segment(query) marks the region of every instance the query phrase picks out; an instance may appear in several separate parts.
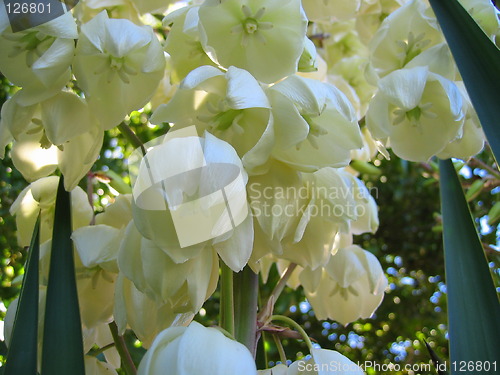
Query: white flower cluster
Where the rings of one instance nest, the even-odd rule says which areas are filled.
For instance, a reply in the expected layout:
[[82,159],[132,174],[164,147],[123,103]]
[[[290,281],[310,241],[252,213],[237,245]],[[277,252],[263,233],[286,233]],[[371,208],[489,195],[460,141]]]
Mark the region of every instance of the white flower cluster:
[[[26,246],[39,209],[42,213],[42,257],[46,257],[50,242],[57,177],[51,176],[58,168],[73,199],[73,238],[77,251],[77,277],[86,349],[111,342],[106,324],[115,321],[121,333],[130,327],[149,350],[138,373],[157,374],[168,364],[172,374],[231,373],[256,374],[255,365],[246,349],[216,331],[190,322],[217,287],[220,260],[237,273],[247,265],[266,281],[272,263],[283,269],[290,264],[298,264],[288,284],[293,287],[301,285],[318,318],[336,320],[343,324],[371,316],[382,300],[387,281],[375,256],[352,243],[353,234],[374,233],[379,225],[376,202],[350,163],[354,160],[368,163],[379,151],[387,155],[386,147],[402,158],[413,161],[426,161],[433,156],[467,158],[483,149],[484,138],[478,120],[430,7],[425,0],[209,0],[178,3],[154,0],[81,1],[72,11],[44,24],[17,33],[12,32],[3,6],[0,11],[0,70],[17,89],[2,107],[0,123],[0,157],[9,143],[12,162],[31,185],[23,191],[10,210],[17,219],[19,244]],[[152,102],[151,124],[170,123],[171,132],[180,132],[194,126],[199,137],[193,137],[204,153],[204,162],[238,166],[249,215],[224,234],[181,247],[172,211],[143,208],[135,195],[121,195],[95,218],[83,190],[78,185],[100,155],[104,132],[120,125],[126,116]],[[229,179],[231,168],[214,168],[207,172],[193,173],[181,180],[172,194],[178,197],[198,197]],[[498,12],[489,0],[460,0],[493,41],[500,42]],[[192,163],[197,150],[179,140],[176,159],[153,158],[155,148],[146,150],[155,164],[147,170]],[[87,358],[87,374],[113,373],[120,364],[115,349],[106,350],[106,364]],[[309,364],[347,360],[336,352],[315,350]],[[264,374],[324,373],[303,370],[295,362],[290,368],[280,365]],[[159,201],[169,197],[159,183],[149,190]],[[186,357],[187,349],[200,351],[200,357]],[[48,265],[42,259],[42,275],[46,275]],[[162,24],[150,13],[164,15]]]

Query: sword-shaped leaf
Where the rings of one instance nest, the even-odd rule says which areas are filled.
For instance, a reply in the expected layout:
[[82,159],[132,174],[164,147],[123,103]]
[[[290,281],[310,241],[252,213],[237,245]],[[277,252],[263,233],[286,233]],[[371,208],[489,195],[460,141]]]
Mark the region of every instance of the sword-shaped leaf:
[[491,365],[500,358],[500,305],[481,242],[452,161],[448,160],[439,160],[440,172],[440,181],[443,224],[446,281],[447,289],[451,374],[459,374],[459,364],[463,361],[467,363],[490,363],[489,371],[480,371],[476,368],[468,373],[496,373],[496,369]]
[[42,355],[42,375],[85,375],[84,364],[84,354],[80,315],[76,285],[73,249],[71,237],[72,231],[71,216],[70,193],[65,191],[63,177],[61,176],[59,183],[56,200],[49,275],[47,290]]
[[5,366],[4,375],[37,375],[38,322],[39,290],[39,244],[40,214],[35,225],[31,241],[28,252],[24,277],[19,298],[14,324],[11,336],[9,349]]
[[500,90],[500,51],[487,36],[469,14],[457,0],[429,0],[447,41],[475,109],[481,122],[483,129],[497,161],[500,161],[500,125],[497,121],[500,117],[500,105],[498,105],[498,94]]

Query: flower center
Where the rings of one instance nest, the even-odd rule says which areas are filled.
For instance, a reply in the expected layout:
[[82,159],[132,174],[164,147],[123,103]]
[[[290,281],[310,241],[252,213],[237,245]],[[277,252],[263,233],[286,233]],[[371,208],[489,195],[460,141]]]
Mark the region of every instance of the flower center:
[[411,126],[420,128],[420,120],[422,116],[432,119],[436,118],[437,114],[429,110],[432,106],[432,103],[423,103],[409,110],[398,108],[392,113],[394,114],[393,125],[397,125],[401,123],[406,120],[410,123]]
[[15,57],[24,52],[26,52],[26,66],[31,67],[38,58],[42,56],[45,52],[52,44],[56,37],[49,36],[39,31],[29,31],[31,32],[26,32],[11,34],[6,34],[2,35],[3,38],[10,41],[16,42],[9,54],[8,57],[11,58]]
[[137,71],[132,65],[127,62],[126,57],[116,57],[110,54],[103,59],[101,65],[93,72],[96,74],[107,73],[107,82],[110,83],[114,78],[116,74],[124,83],[129,84],[130,80],[129,75],[137,75]]
[[258,29],[259,25],[258,23],[255,19],[251,18],[247,18],[243,23],[244,25],[244,29],[246,33],[251,34],[255,33]]
[[421,33],[415,37],[413,33],[410,30],[407,40],[400,40],[396,41],[397,44],[401,51],[398,55],[402,61],[401,67],[403,67],[414,58],[421,53],[423,49],[431,43],[431,39],[425,39],[425,33]]
[[209,102],[207,102],[207,109],[212,114],[206,115],[202,115],[198,116],[199,120],[207,123],[210,128],[219,131],[223,131],[228,130],[232,125],[238,133],[244,131],[237,123],[243,111],[242,109],[237,110],[229,107],[225,101],[226,100],[221,99],[215,107]]
[[242,5],[242,12],[244,17],[242,21],[238,24],[232,28],[231,33],[242,33],[241,44],[244,47],[248,45],[248,37],[255,36],[262,44],[266,44],[267,41],[260,31],[263,30],[268,30],[274,27],[272,22],[265,22],[259,21],[264,15],[266,10],[265,7],[260,8],[254,15],[250,9],[247,5]]
[[346,301],[349,299],[349,294],[358,297],[359,295],[358,291],[351,285],[345,288],[339,285],[341,284],[336,284],[336,285],[332,291],[331,290],[330,296],[333,296],[338,293],[340,294],[342,298]]
[[[318,146],[317,140],[321,135],[325,135],[328,134],[328,131],[319,125],[312,119],[310,115],[303,114],[301,115],[306,122],[309,126],[309,132],[306,139],[307,139],[313,148],[318,149],[319,149],[319,144]],[[301,149],[300,148],[302,143],[300,143],[296,146],[297,150]]]

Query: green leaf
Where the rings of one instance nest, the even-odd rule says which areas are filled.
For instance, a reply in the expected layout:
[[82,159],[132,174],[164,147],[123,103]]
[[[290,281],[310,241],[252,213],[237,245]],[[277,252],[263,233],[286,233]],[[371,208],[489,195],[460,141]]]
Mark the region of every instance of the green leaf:
[[495,203],[488,213],[488,225],[492,226],[496,224],[500,219],[500,201],[499,201]]
[[[448,160],[439,160],[440,172],[441,200],[444,232],[445,267],[448,303],[448,315],[451,369],[452,374],[458,373],[460,361],[483,363],[497,361],[500,357],[500,305],[481,242],[452,161]],[[480,374],[496,373],[492,367],[491,371],[484,371]],[[456,362],[457,368],[452,367]]]
[[487,36],[457,0],[429,0],[448,43],[475,109],[481,122],[483,129],[497,161],[500,161],[500,127],[498,121],[500,117],[500,107],[498,103],[498,93],[500,89],[500,51]]
[[42,375],[85,375],[84,364],[84,354],[79,307],[76,285],[72,239],[70,237],[72,232],[71,217],[70,193],[65,191],[63,177],[61,176],[59,183],[56,200],[49,275],[47,291],[42,356]]
[[39,293],[39,244],[40,214],[35,225],[28,253],[24,278],[22,285],[8,352],[4,375],[37,375],[38,319]]

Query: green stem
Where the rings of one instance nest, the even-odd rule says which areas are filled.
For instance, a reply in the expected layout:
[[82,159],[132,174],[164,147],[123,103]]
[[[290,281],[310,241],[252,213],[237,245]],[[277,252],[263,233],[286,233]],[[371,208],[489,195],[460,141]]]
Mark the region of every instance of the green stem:
[[297,266],[297,264],[295,263],[290,263],[290,264],[283,275],[280,279],[278,283],[276,285],[271,294],[274,298],[275,303],[276,302],[293,272]]
[[279,353],[280,359],[282,363],[286,365],[286,355],[282,344],[280,339],[276,336],[278,335],[273,335],[273,338]]
[[230,334],[234,336],[235,331],[234,328],[234,305],[233,282],[233,273],[231,269],[223,262],[221,262],[221,298],[220,307],[221,311],[220,324],[222,328]]
[[117,326],[114,321],[108,325],[112,334],[116,348],[120,356],[122,363],[123,369],[127,375],[136,375],[137,371],[132,359],[128,350],[123,336],[119,335]]
[[268,369],[269,363],[268,353],[266,349],[266,343],[268,338],[268,334],[266,332],[262,331],[261,333],[262,347],[262,353],[264,362],[263,366],[260,367]]
[[[268,316],[264,316],[267,314],[272,314],[272,308],[282,292],[286,284],[298,264],[294,263],[290,263],[290,264],[278,282],[267,300],[266,304],[262,305],[262,308],[257,318],[260,322],[264,322]],[[268,306],[272,302],[273,306]],[[272,307],[270,311],[268,307]]]
[[311,354],[313,348],[312,343],[306,332],[304,330],[300,325],[290,318],[282,315],[275,315],[271,316],[270,321],[280,321],[285,323],[289,325],[299,332],[308,347],[308,348]]
[[250,267],[246,266],[242,271],[234,275],[235,282],[234,286],[235,296],[235,336],[238,341],[246,346],[255,358],[257,342],[257,310],[258,288],[258,275],[253,272]]
[[123,122],[118,125],[118,128],[122,134],[126,137],[135,148],[141,148],[142,154],[145,155],[146,151],[143,142],[139,139],[135,133],[128,125]]
[[113,347],[115,347],[115,343],[113,342],[100,348],[93,350],[91,350],[86,354],[92,356],[96,356]]

